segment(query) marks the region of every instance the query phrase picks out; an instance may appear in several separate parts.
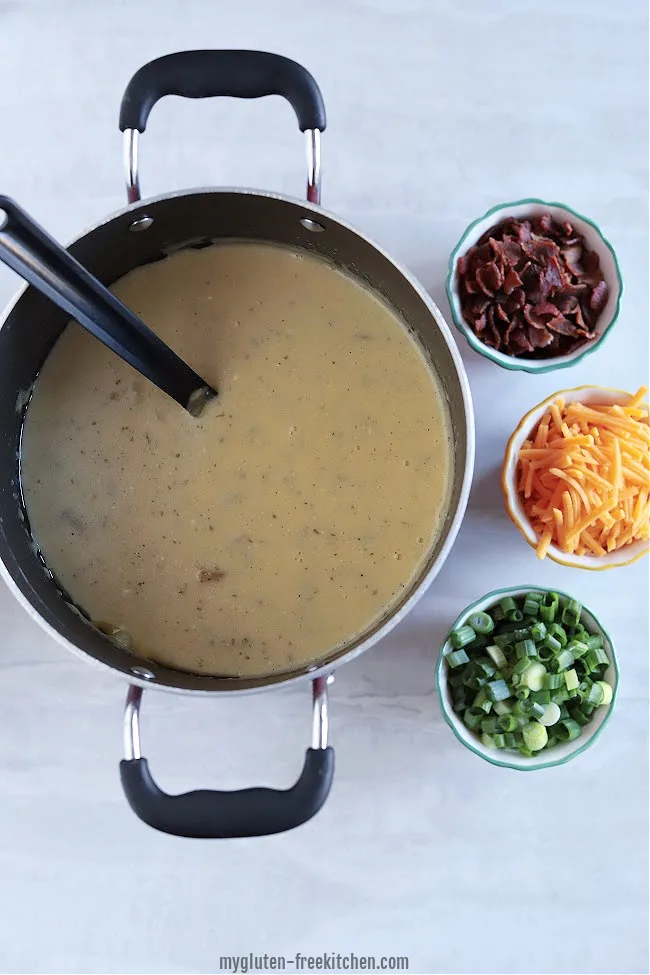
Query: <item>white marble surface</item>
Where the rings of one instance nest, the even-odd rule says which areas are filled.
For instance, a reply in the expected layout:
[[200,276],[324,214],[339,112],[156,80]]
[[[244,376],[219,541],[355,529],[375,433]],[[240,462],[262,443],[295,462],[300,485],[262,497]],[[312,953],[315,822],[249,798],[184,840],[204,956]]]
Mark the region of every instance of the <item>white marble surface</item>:
[[[197,47],[250,47],[274,50],[305,62],[322,85],[330,117],[324,147],[324,203],[371,234],[417,273],[446,313],[443,284],[447,255],[467,223],[496,202],[532,195],[565,201],[599,221],[619,252],[626,287],[622,317],[606,347],[571,371],[536,377],[506,373],[462,347],[476,402],[478,446],[475,486],[462,532],[433,589],[409,619],[379,647],[340,672],[330,700],[338,768],[331,799],[316,820],[289,835],[230,843],[184,841],[157,834],[138,823],[121,796],[117,774],[124,686],[75,660],[42,634],[4,589],[0,593],[0,962],[1,972],[216,973],[221,954],[345,952],[410,955],[411,971],[434,973],[647,973],[648,741],[648,563],[596,575],[538,562],[505,517],[496,470],[508,434],[524,410],[564,384],[600,383],[633,389],[648,378],[646,11],[642,1],[547,0],[546,4],[476,0],[239,0],[234,4],[173,0],[0,2],[0,189],[21,201],[55,233],[67,240],[123,201],[117,110],[124,84],[139,64],[170,50]],[[525,582],[563,586],[598,611],[617,643],[622,675],[618,709],[598,745],[568,766],[530,776],[493,768],[463,749],[443,722],[434,691],[434,659],[443,632],[462,607],[491,587]],[[297,772],[310,727],[307,692],[296,690],[226,701],[149,694],[144,717],[145,750],[167,789],[289,783]],[[169,98],[156,108],[142,147],[144,192],[209,183],[259,185],[298,195],[303,181],[302,145],[290,110],[280,101],[191,103]],[[17,282],[0,268],[0,299],[9,299]]]

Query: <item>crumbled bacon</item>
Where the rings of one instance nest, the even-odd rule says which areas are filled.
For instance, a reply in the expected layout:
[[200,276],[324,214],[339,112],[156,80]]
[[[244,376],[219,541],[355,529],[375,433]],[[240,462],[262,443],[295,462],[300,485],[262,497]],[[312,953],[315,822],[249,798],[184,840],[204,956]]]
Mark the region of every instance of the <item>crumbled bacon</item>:
[[484,233],[475,246],[458,259],[456,270],[463,316],[475,333],[488,345],[509,355],[541,359],[566,354],[595,337],[594,326],[607,301],[608,290],[600,265],[598,254],[588,249],[583,238],[569,221],[556,222],[548,212],[526,220],[507,218]]

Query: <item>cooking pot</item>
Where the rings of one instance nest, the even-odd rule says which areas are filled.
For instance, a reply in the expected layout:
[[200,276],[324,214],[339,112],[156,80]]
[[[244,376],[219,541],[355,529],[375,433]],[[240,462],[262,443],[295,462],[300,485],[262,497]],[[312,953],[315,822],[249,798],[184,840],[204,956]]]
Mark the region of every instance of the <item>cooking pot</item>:
[[[313,77],[299,64],[277,55],[263,52],[205,50],[172,54],[146,64],[132,78],[121,101],[120,128],[123,132],[128,206],[104,219],[69,246],[70,252],[105,284],[111,284],[131,270],[182,248],[199,248],[227,237],[270,242],[310,251],[327,258],[379,293],[402,317],[417,336],[442,385],[451,420],[453,445],[453,482],[442,529],[425,565],[395,606],[363,634],[312,667],[256,678],[222,678],[182,672],[134,655],[97,631],[84,613],[60,587],[33,543],[21,494],[19,460],[22,421],[32,386],[51,347],[67,324],[67,316],[31,286],[23,289],[9,306],[0,325],[0,551],[2,573],[11,590],[33,618],[64,647],[126,678],[129,684],[124,721],[125,757],[120,766],[122,786],[133,811],[153,828],[190,838],[264,835],[290,829],[312,818],[326,800],[333,778],[334,754],[328,743],[327,685],[335,669],[373,646],[404,618],[434,579],[449,552],[465,511],[473,467],[474,433],[470,391],[459,353],[443,316],[417,281],[363,234],[320,207],[320,133],[326,128],[322,95]],[[313,732],[301,776],[290,790],[252,789],[235,792],[197,791],[171,797],[158,788],[140,751],[139,708],[144,688],[212,695],[242,693],[299,681],[312,682]],[[222,188],[194,189],[141,200],[138,176],[138,141],[155,101],[168,94],[197,98],[225,95],[248,98],[280,93],[291,103],[306,139],[308,163],[307,202],[257,190]]]

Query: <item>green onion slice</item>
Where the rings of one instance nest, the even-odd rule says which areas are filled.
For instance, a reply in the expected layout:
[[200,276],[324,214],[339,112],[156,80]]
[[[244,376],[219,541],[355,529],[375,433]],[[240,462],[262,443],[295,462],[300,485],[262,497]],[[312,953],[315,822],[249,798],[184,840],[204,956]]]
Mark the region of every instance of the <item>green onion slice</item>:
[[541,750],[546,744],[548,740],[548,734],[545,726],[536,721],[530,721],[522,730],[522,735],[525,746],[533,752]]
[[580,725],[574,720],[569,718],[560,721],[554,728],[554,733],[559,740],[565,742],[575,740],[580,734]]
[[463,665],[469,663],[469,657],[464,649],[460,649],[458,650],[450,651],[445,657],[448,667],[454,669]]
[[478,634],[490,634],[494,629],[495,624],[491,616],[487,612],[479,611],[472,614],[466,623]]
[[464,647],[473,642],[476,636],[476,633],[472,627],[468,625],[464,625],[458,629],[451,632],[449,639],[451,644],[454,649],[459,649]]

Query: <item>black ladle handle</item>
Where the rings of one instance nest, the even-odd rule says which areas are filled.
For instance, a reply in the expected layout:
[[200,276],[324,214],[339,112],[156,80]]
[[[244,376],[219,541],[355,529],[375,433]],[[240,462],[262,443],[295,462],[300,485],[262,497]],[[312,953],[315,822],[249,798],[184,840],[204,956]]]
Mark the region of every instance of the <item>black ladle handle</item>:
[[12,199],[0,195],[0,259],[18,274],[75,319],[92,334],[183,407],[195,415],[217,393],[135,315],[37,223]]

